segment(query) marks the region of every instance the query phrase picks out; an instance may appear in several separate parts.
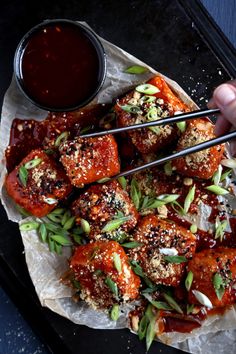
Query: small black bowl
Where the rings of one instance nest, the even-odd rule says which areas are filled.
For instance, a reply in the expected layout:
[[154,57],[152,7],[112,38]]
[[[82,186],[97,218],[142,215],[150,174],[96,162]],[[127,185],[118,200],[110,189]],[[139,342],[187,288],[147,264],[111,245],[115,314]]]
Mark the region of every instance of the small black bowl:
[[95,34],[88,28],[75,21],[59,19],[45,21],[39,24],[26,33],[20,42],[16,50],[14,61],[14,70],[16,81],[19,87],[24,94],[32,103],[41,108],[50,111],[70,111],[75,110],[86,105],[97,95],[103,84],[106,76],[106,57],[104,49],[101,43]]

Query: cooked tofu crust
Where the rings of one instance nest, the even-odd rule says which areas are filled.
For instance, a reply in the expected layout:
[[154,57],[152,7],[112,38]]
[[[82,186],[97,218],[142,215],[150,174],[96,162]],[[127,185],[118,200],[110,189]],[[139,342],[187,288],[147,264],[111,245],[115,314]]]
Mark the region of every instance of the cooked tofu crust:
[[[139,294],[140,279],[132,270],[130,264],[129,266],[128,258],[123,249],[117,242],[111,241],[108,242],[98,241],[86,245],[77,247],[70,261],[70,267],[73,271],[75,278],[80,284],[82,289],[80,297],[95,308],[108,308],[115,303],[121,302],[125,302],[136,299]],[[110,278],[117,288],[117,293],[116,295],[107,282],[108,277]],[[115,261],[115,257],[120,258],[120,269],[117,269]]]
[[[91,224],[91,231],[89,235],[90,239],[112,239],[119,240],[124,237],[124,233],[129,231],[134,228],[137,223],[138,217],[138,213],[128,194],[117,181],[112,181],[105,184],[100,184],[94,185],[88,188],[87,191],[81,194],[79,198],[75,200],[72,206],[72,211],[76,218],[78,224],[80,224],[81,217],[86,220]],[[103,232],[102,230],[105,225],[110,221],[120,217],[119,214],[125,218],[121,226],[113,231]]]
[[[204,179],[208,179],[212,177],[214,173],[217,169],[223,154],[224,150],[224,145],[218,145],[196,153],[188,155],[182,158],[174,160],[172,164],[176,169],[180,173],[187,176],[192,177],[196,177]],[[199,119],[189,122],[186,130],[180,138],[177,147],[177,151],[180,151],[186,148],[193,146],[211,139],[215,137],[214,132],[214,125],[206,119]]]
[[[186,105],[177,98],[166,83],[162,77],[157,77],[147,82],[155,86],[160,90],[157,94],[147,96],[153,98],[153,101],[149,102],[144,101],[145,95],[135,91],[131,92],[121,99],[117,101],[115,108],[118,118],[118,125],[122,127],[146,122],[154,120],[149,113],[151,109],[156,111],[158,117],[154,119],[162,119],[172,115],[177,111],[182,112],[187,110]],[[141,153],[146,153],[155,152],[174,142],[178,137],[178,128],[174,125],[166,125],[164,126],[142,129],[128,132],[132,142]],[[140,111],[137,113],[131,113],[124,111],[120,106],[133,105],[139,107]]]
[[[192,260],[189,261],[187,268],[188,271],[192,271],[193,275],[193,280],[191,288],[188,294],[189,303],[198,304],[198,302],[192,290],[197,290],[201,292],[209,298],[213,306],[218,307],[223,307],[227,305],[235,303],[236,299],[236,249],[234,249],[223,247],[215,249],[206,249],[194,255]],[[223,284],[223,294],[222,299],[218,298],[214,287],[213,279],[216,274],[218,274],[222,280]]]
[[[72,190],[72,187],[62,167],[57,165],[55,161],[50,158],[42,149],[37,149],[30,152],[23,160],[6,178],[5,186],[10,197],[19,205],[33,215],[38,217],[42,217],[46,215],[55,208],[59,201],[67,197]],[[27,181],[25,187],[22,183],[19,176],[20,168],[25,166],[25,164],[36,159],[41,159],[40,163],[34,167],[27,169]]]
[[77,187],[82,187],[86,184],[91,183],[103,178],[114,176],[120,172],[120,167],[117,147],[117,143],[112,135],[107,135],[107,136],[95,138],[80,138],[62,143],[59,148],[61,156],[60,160],[63,165],[72,184]]
[[179,256],[183,256],[187,259],[191,258],[195,251],[196,245],[196,238],[190,231],[172,222],[161,219],[154,215],[150,215],[141,219],[137,226],[136,230],[133,235],[134,239],[143,245],[130,251],[130,258],[139,262],[147,276],[150,279],[157,284],[176,286],[180,283],[186,266],[186,262],[178,263],[178,264],[169,262],[164,257],[172,252]]

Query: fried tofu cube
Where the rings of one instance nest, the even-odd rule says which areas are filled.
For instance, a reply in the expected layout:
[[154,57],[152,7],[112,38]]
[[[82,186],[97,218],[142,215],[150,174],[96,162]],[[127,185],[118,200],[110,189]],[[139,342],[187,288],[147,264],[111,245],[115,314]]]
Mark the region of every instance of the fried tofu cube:
[[[148,122],[153,120],[162,119],[173,115],[176,111],[181,112],[188,110],[186,106],[179,98],[178,99],[169,87],[161,77],[156,77],[147,83],[155,86],[158,90],[157,94],[147,95],[140,93],[135,90],[116,102],[115,110],[118,118],[118,123],[121,127]],[[172,125],[165,125],[163,126],[146,128],[144,129],[140,129],[128,132],[132,142],[141,153],[147,153],[156,152],[173,143],[178,138],[178,130],[176,126]],[[126,110],[127,106],[134,107],[132,112]]]
[[115,139],[111,134],[103,137],[93,138],[80,138],[62,143],[59,148],[61,156],[60,160],[63,165],[72,184],[77,187],[82,187],[86,184],[91,183],[103,178],[114,176],[120,172],[120,167],[117,146]]
[[[214,173],[217,169],[222,157],[224,150],[224,145],[218,145],[198,152],[193,154],[190,154],[182,158],[177,159],[172,162],[172,164],[180,174],[185,175],[191,177],[196,177],[204,179],[208,179],[212,177]],[[188,125],[186,130],[179,139],[176,151],[180,151],[184,149],[201,143],[216,137],[214,136],[214,128],[213,124],[204,118],[191,121]]]
[[194,255],[192,260],[188,262],[187,270],[193,272],[193,281],[190,289],[188,293],[188,297],[189,303],[195,304],[199,304],[192,290],[197,290],[206,295],[214,307],[223,307],[235,303],[236,299],[236,291],[235,287],[236,281],[236,249],[232,249],[224,247],[213,249],[206,249]]
[[5,184],[7,192],[17,204],[33,215],[38,217],[42,217],[46,215],[55,208],[59,201],[65,198],[72,191],[72,187],[62,167],[58,165],[41,149],[37,149],[31,151],[13,171],[7,176]]
[[177,286],[180,282],[183,276],[186,266],[186,262],[194,254],[196,247],[196,237],[188,230],[176,224],[176,223],[164,220],[154,215],[150,215],[141,219],[133,235],[133,239],[142,245],[135,248],[130,251],[130,258],[138,262],[141,266],[146,276],[156,284],[162,284],[172,286]]
[[[126,232],[127,232],[134,228],[138,219],[138,213],[127,192],[123,190],[119,182],[115,181],[111,181],[104,184],[98,184],[90,187],[76,200],[74,202],[72,206],[72,212],[76,217],[77,223],[80,223],[81,218],[87,220],[91,226],[91,230],[89,236],[92,239],[112,239],[119,241],[124,238]],[[113,220],[121,221],[117,228],[104,230],[108,223]]]
[[95,308],[110,308],[114,303],[125,302],[136,299],[139,294],[140,279],[133,271],[128,261],[128,257],[121,246],[117,242],[111,241],[108,242],[98,241],[96,242],[87,244],[76,248],[74,253],[70,260],[70,267],[74,274],[75,280],[79,282],[81,286],[81,292],[80,297],[90,305]]

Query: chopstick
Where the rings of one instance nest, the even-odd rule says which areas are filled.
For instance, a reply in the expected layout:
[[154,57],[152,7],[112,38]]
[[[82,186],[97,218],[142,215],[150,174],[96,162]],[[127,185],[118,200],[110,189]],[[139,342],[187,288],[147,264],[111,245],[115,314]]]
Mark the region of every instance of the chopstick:
[[146,128],[150,127],[163,125],[176,123],[201,117],[212,115],[220,113],[220,109],[201,109],[203,110],[199,110],[191,112],[180,114],[166,118],[144,123],[132,125],[119,128],[116,128],[99,132],[92,133],[81,135],[79,136],[84,138],[97,137],[103,136],[109,134],[115,134],[138,129],[142,128]]
[[188,148],[182,150],[171,155],[151,162],[127,171],[122,172],[110,178],[109,180],[113,180],[118,178],[121,177],[125,177],[141,171],[145,169],[154,167],[172,160],[183,157],[189,154],[195,153],[209,148],[213,146],[221,144],[236,138],[236,131],[227,134],[210,140],[204,142]]

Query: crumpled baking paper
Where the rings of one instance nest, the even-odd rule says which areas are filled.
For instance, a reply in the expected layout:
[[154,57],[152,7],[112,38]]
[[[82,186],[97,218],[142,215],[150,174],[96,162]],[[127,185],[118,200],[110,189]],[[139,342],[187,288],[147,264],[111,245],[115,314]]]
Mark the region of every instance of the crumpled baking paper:
[[[24,244],[26,261],[30,275],[40,301],[42,305],[78,324],[86,325],[92,328],[101,329],[115,329],[128,327],[127,313],[136,305],[133,303],[123,306],[121,316],[117,322],[111,321],[108,315],[101,311],[95,311],[83,302],[75,303],[72,299],[72,290],[60,282],[60,278],[68,268],[69,249],[64,248],[61,256],[48,251],[48,246],[40,241],[35,231],[29,232],[21,232],[22,239]],[[147,80],[157,74],[163,77],[171,87],[191,109],[197,109],[196,105],[177,83],[162,75],[133,56],[101,38],[107,57],[107,76],[102,89],[92,103],[109,103],[114,98],[126,92],[141,82]],[[235,353],[234,347],[236,342],[236,313],[233,306],[222,315],[215,315],[208,318],[200,328],[186,334],[176,333],[165,333],[158,338],[165,343],[188,352],[199,354],[212,354]],[[0,171],[1,175],[0,182],[0,197],[10,220],[21,223],[21,217],[17,211],[13,202],[7,195],[4,185],[6,172],[4,152],[9,142],[11,124],[14,118],[43,120],[47,117],[47,112],[36,107],[27,100],[19,90],[13,77],[11,84],[5,95],[2,110],[0,133]],[[150,72],[140,75],[133,75],[124,73],[125,69],[133,64],[147,66]],[[200,215],[197,220],[199,226],[204,229],[209,226],[203,216],[210,212],[206,206],[202,205]],[[230,202],[236,203],[235,199]]]

